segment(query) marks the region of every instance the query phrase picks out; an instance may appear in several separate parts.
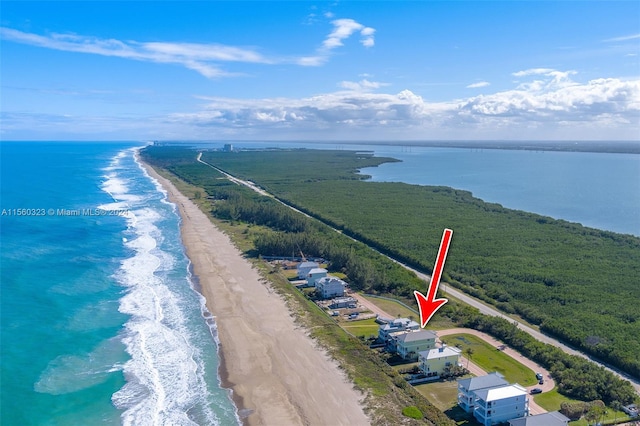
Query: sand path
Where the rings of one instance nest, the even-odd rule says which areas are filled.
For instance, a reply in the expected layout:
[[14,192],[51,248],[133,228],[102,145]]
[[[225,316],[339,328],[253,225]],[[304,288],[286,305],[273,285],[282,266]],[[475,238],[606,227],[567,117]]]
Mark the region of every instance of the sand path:
[[252,425],[365,425],[370,422],[361,406],[362,394],[356,391],[334,361],[296,324],[282,298],[271,290],[266,282],[236,248],[225,234],[216,228],[204,213],[169,182],[147,166],[148,173],[159,181],[168,193],[170,200],[178,206],[182,219],[181,230],[183,242],[209,309],[216,318],[225,371],[220,372],[233,391],[245,423]]

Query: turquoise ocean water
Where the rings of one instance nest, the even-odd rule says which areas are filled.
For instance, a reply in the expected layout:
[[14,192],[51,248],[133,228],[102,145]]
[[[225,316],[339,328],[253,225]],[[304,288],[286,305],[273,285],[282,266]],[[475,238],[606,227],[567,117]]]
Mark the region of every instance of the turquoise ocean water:
[[134,160],[134,144],[110,143],[2,143],[1,148],[1,307],[1,425],[31,425],[160,424],[183,425],[195,424],[220,425],[239,424],[229,392],[219,386],[215,324],[212,315],[206,311],[202,297],[195,291],[179,234],[179,216],[159,187]]

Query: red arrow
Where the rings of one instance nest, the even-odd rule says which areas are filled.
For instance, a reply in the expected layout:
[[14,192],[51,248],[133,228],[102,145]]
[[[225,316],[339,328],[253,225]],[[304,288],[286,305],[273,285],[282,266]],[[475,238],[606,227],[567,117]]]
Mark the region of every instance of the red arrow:
[[439,308],[448,302],[448,299],[435,299],[445,261],[453,232],[451,229],[445,229],[442,238],[435,265],[429,285],[426,297],[418,291],[414,291],[414,295],[418,303],[422,328],[424,328],[428,322]]

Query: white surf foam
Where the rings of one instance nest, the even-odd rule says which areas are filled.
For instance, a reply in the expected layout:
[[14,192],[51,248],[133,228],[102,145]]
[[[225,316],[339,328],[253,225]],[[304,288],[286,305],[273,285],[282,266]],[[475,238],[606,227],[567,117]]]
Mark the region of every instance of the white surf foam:
[[[220,423],[207,398],[209,393],[204,376],[203,356],[194,341],[195,336],[187,326],[185,310],[193,308],[183,294],[172,290],[170,274],[161,271],[172,271],[175,261],[174,256],[162,250],[163,233],[156,225],[163,217],[159,210],[152,207],[157,200],[146,200],[144,195],[139,197],[139,202],[132,202],[131,216],[127,217],[128,235],[122,241],[134,254],[123,262],[115,278],[126,288],[126,294],[120,301],[119,311],[130,316],[122,335],[122,340],[131,358],[122,366],[127,383],[111,397],[114,405],[123,411],[121,418],[124,425],[154,424],[193,425],[200,423],[215,425]],[[112,191],[113,198],[122,199],[129,196],[127,183],[118,176],[110,176],[104,190]],[[194,407],[197,414],[192,418]],[[138,204],[146,207],[136,208]]]

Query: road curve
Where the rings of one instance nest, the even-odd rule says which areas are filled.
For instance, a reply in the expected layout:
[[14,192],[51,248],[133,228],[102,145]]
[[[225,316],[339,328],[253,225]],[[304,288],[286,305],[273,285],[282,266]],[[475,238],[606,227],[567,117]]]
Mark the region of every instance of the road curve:
[[[542,333],[526,324],[505,315],[496,309],[487,305],[468,295],[452,287],[446,283],[441,282],[441,288],[446,289],[447,293],[464,303],[478,309],[482,314],[504,318],[511,322],[516,323],[519,328],[541,342],[558,347],[566,353],[579,356],[589,360],[611,372],[622,379],[627,380],[632,384],[638,394],[640,394],[640,381],[623,372],[609,366],[591,357],[564,344],[558,340]],[[197,161],[208,166],[222,174],[234,183],[245,186],[264,196],[267,196],[275,199],[287,207],[312,219],[317,220],[330,227],[339,234],[343,232],[317,219],[284,202],[251,182],[240,179],[226,172],[211,164],[201,160],[202,154],[200,151],[197,157]],[[372,249],[409,270],[414,272],[417,276],[426,281],[430,281],[430,276],[420,272],[370,247]],[[353,240],[369,246],[363,242],[350,237]]]

